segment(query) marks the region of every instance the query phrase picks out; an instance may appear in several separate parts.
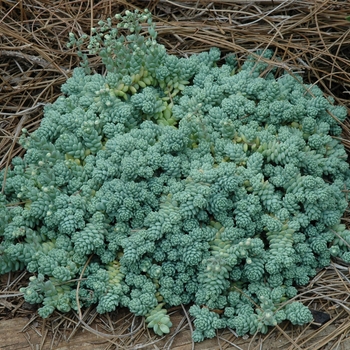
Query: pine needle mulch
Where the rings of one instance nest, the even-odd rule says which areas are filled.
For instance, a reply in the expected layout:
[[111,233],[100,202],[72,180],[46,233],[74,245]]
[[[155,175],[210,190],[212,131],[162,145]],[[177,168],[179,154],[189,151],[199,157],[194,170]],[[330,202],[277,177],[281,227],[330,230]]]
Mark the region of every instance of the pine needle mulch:
[[[126,10],[149,8],[154,15],[154,20],[157,24],[158,40],[165,45],[169,52],[178,55],[188,55],[208,49],[213,46],[220,47],[224,53],[235,52],[241,62],[251,53],[259,49],[274,49],[275,55],[270,64],[289,71],[303,74],[305,82],[319,84],[325,93],[334,97],[336,101],[350,108],[350,22],[345,19],[350,13],[348,0],[264,0],[258,1],[236,0],[156,0],[152,1],[102,0],[98,1],[34,0],[21,1],[3,0],[0,4],[0,169],[9,166],[12,158],[24,153],[17,143],[22,127],[32,131],[39,126],[44,105],[53,102],[60,94],[60,87],[79,63],[76,52],[65,47],[69,31],[79,35],[90,32],[90,28],[97,25],[98,21]],[[219,332],[216,339],[193,345],[190,339],[191,323],[185,307],[171,309],[175,325],[170,335],[162,339],[155,337],[145,326],[142,318],[133,316],[125,310],[99,316],[93,308],[67,314],[54,313],[49,319],[43,320],[36,315],[36,307],[25,303],[19,292],[19,287],[26,285],[29,275],[25,272],[11,273],[0,278],[0,333],[13,342],[0,345],[7,349],[70,349],[77,348],[73,340],[85,339],[84,348],[89,349],[247,349],[256,350],[265,348],[285,350],[300,349],[350,349],[350,342],[347,338],[350,330],[350,280],[349,267],[340,261],[334,261],[329,268],[323,270],[306,286],[300,288],[298,299],[314,310],[315,323],[302,327],[293,327],[286,322],[272,329],[268,334],[240,338],[231,330]],[[345,121],[343,136],[344,145],[350,150],[350,123]],[[101,68],[100,63],[95,57],[90,57],[91,66],[97,71]],[[89,334],[96,338],[88,344]],[[19,346],[20,336],[26,341]],[[13,329],[6,329],[7,324],[13,325]],[[344,223],[348,223],[350,219],[344,218]]]

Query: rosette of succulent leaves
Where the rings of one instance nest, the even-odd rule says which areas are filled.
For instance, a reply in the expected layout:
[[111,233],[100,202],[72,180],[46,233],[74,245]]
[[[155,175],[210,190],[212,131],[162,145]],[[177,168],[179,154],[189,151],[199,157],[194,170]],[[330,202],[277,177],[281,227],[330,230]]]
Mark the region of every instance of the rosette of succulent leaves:
[[[219,49],[180,58],[169,54],[156,40],[157,34],[149,12],[126,12],[124,16],[116,15],[119,25],[113,26],[111,19],[101,21],[90,37],[75,38],[71,33],[69,46],[77,45],[83,62],[62,87],[62,95],[52,104],[46,106],[40,127],[30,135],[25,129],[20,141],[26,152],[23,158],[15,157],[10,168],[1,172],[4,190],[0,197],[0,274],[25,269],[32,273],[28,286],[21,289],[27,302],[41,304],[39,315],[47,318],[55,309],[64,312],[83,306],[95,305],[99,314],[126,307],[136,315],[145,316],[147,324],[159,335],[168,333],[172,324],[166,309],[184,304],[191,304],[190,313],[194,318],[193,340],[198,341],[215,336],[218,329],[230,327],[239,335],[264,331],[286,319],[298,326],[312,321],[311,311],[301,303],[289,300],[298,295],[295,286],[304,285],[336,256],[350,263],[350,233],[340,221],[347,206],[345,191],[350,183],[346,151],[340,141],[341,123],[347,117],[346,108],[337,105],[316,86],[304,84],[299,76],[285,71],[275,77],[276,69],[268,63],[273,54],[269,49],[248,57],[239,68],[234,53],[222,59]],[[87,54],[100,56],[105,67],[103,74],[91,73],[87,61]],[[81,49],[84,39],[89,39],[87,51]]]

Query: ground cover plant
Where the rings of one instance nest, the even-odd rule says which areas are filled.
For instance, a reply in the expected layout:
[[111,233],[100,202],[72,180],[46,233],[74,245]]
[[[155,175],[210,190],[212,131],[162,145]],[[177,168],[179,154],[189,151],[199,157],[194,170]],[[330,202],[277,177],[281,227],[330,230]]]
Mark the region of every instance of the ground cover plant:
[[[286,72],[277,78],[266,60],[273,55],[271,51],[260,52],[261,61],[251,56],[239,70],[234,55],[228,55],[223,63],[218,48],[185,59],[169,55],[156,40],[157,34],[148,13],[127,12],[125,17],[117,16],[119,27],[113,27],[112,21],[101,22],[90,40],[90,53],[101,55],[107,74],[91,74],[82,51],[83,66],[61,87],[64,95],[45,109],[45,116],[38,130],[29,135],[23,130],[22,145],[28,150],[23,158],[14,158],[11,170],[1,172],[6,185],[1,200],[1,273],[26,268],[33,274],[29,286],[22,290],[27,301],[44,304],[39,310],[40,316],[47,317],[56,309],[65,312],[77,308],[77,296],[81,307],[96,304],[101,313],[126,305],[134,314],[146,316],[147,323],[158,334],[168,333],[172,324],[165,308],[182,304],[195,303],[189,310],[195,318],[194,341],[215,336],[216,328],[232,327],[238,334],[266,332],[268,327],[288,318],[293,324],[304,324],[312,319],[310,311],[299,302],[289,302],[297,293],[295,286],[306,284],[319,268],[329,265],[332,255],[350,261],[348,250],[349,233],[339,221],[348,204],[343,191],[348,185],[349,172],[344,147],[333,136],[340,136],[340,124],[346,117],[346,109],[333,104],[316,86],[304,85],[299,76]],[[142,34],[140,22],[148,22],[148,37]],[[85,38],[71,37],[71,44],[80,46]],[[131,32],[125,37],[119,31],[127,29]]]

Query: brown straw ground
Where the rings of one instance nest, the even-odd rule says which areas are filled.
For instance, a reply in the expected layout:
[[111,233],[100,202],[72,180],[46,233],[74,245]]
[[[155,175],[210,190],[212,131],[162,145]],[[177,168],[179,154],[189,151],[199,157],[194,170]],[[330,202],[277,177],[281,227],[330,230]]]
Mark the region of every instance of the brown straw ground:
[[[2,0],[0,4],[0,169],[8,167],[13,157],[24,152],[16,143],[23,127],[32,132],[40,125],[43,106],[54,101],[60,95],[60,87],[79,63],[76,51],[66,48],[68,33],[72,31],[78,35],[89,32],[99,21],[127,9],[148,8],[152,11],[157,27],[159,41],[164,44],[170,53],[182,56],[206,50],[213,46],[221,47],[223,53],[236,52],[240,62],[257,49],[274,49],[276,54],[270,63],[288,71],[301,73],[307,83],[318,84],[326,94],[334,97],[337,102],[350,108],[350,22],[345,19],[350,13],[349,0],[250,0],[138,0],[85,0],[41,0]],[[238,338],[232,330],[219,331],[216,339],[208,340],[200,344],[193,344],[189,335],[192,327],[186,307],[180,307],[170,310],[174,324],[171,334],[163,338],[157,338],[145,326],[142,318],[133,316],[124,309],[105,315],[98,315],[93,308],[67,314],[54,313],[50,318],[43,320],[36,315],[36,307],[25,303],[18,289],[27,283],[29,277],[26,272],[11,273],[0,277],[0,349],[79,349],[83,346],[87,349],[226,349],[289,349],[350,349],[349,333],[350,329],[350,280],[349,267],[341,261],[336,261],[317,275],[308,286],[300,288],[298,299],[315,311],[315,323],[302,327],[293,327],[287,322],[269,330],[269,334]],[[343,143],[350,152],[350,124],[347,120],[343,126]],[[100,62],[95,57],[88,57],[94,70],[101,69]],[[323,316],[329,316],[330,320],[324,323]],[[344,223],[349,224],[349,219],[344,217]]]

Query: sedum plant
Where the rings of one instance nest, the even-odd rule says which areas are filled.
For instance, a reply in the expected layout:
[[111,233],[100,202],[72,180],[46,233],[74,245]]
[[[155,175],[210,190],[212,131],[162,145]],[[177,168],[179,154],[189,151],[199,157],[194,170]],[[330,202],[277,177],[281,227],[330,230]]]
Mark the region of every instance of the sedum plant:
[[[105,74],[91,74],[85,52],[78,51],[84,63],[62,87],[62,96],[54,103],[45,107],[45,115],[39,128],[30,134],[24,129],[21,144],[26,150],[24,158],[13,158],[11,170],[1,172],[4,190],[0,197],[0,274],[25,269],[32,273],[28,286],[21,289],[27,302],[41,304],[39,314],[46,318],[56,309],[62,312],[78,309],[77,297],[81,306],[96,305],[98,313],[103,313],[126,307],[136,315],[145,316],[147,324],[159,335],[168,333],[172,324],[166,308],[191,303],[190,313],[194,318],[194,341],[215,336],[217,328],[231,327],[240,335],[266,331],[286,319],[298,326],[313,320],[309,309],[299,302],[291,301],[297,294],[296,286],[305,284],[335,256],[350,263],[350,233],[340,221],[348,203],[344,191],[349,185],[349,169],[346,152],[339,140],[341,129],[339,124],[347,117],[345,108],[334,105],[332,98],[326,98],[317,86],[303,84],[301,77],[285,72],[275,79],[275,69],[264,62],[273,56],[270,50],[260,53],[263,59],[257,60],[250,56],[239,69],[234,55],[228,55],[223,62],[218,48],[182,59],[166,53],[165,47],[156,42],[156,31],[149,12],[126,12],[125,16],[116,15],[119,25],[113,27],[112,20],[101,21],[89,39],[89,54],[99,54],[105,67]],[[86,37],[76,38],[71,33],[69,45],[81,47]],[[147,23],[148,35],[141,24]]]

